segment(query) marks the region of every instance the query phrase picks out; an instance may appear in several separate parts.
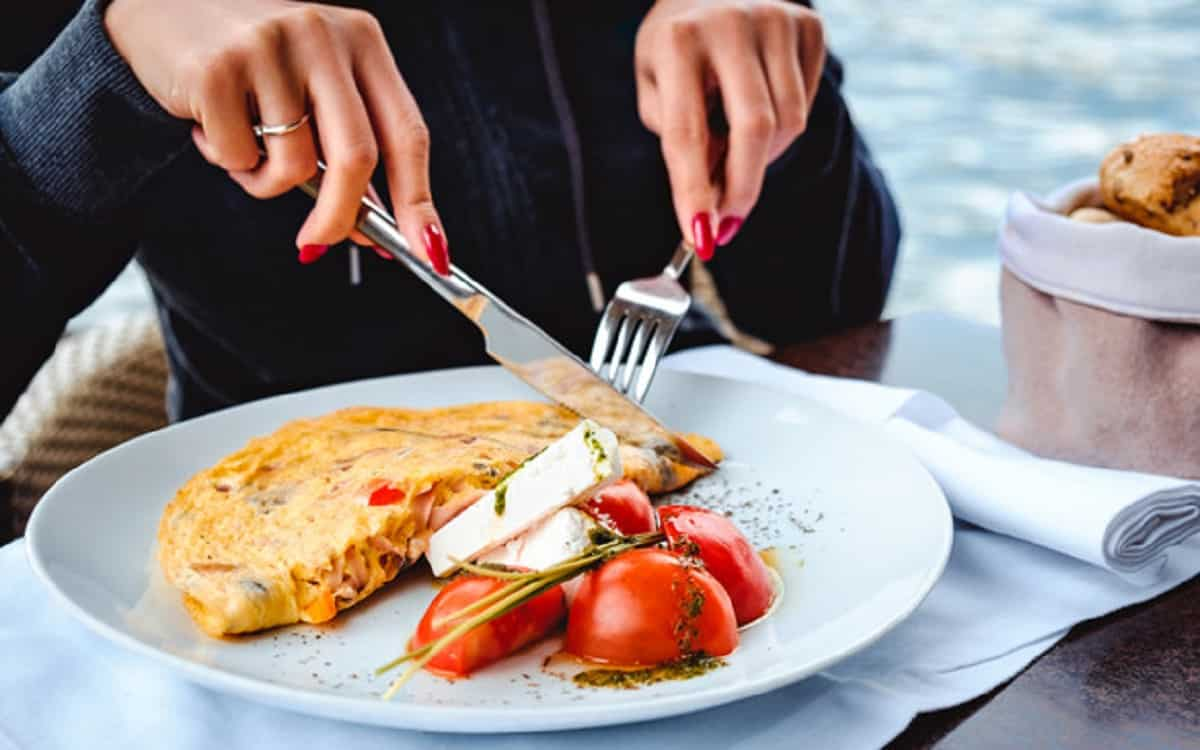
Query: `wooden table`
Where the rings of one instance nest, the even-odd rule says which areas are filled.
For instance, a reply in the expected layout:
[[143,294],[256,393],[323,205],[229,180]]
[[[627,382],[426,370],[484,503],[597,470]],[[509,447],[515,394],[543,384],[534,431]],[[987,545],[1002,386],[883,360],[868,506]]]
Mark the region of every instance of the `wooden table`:
[[[889,748],[1137,748],[1200,748],[1200,576],[1157,599],[1077,626],[1066,638],[1006,685],[962,706],[918,716]],[[810,371],[864,378],[937,392],[977,425],[991,427],[1003,401],[1006,377],[998,330],[941,315],[923,314],[844,332],[783,350],[775,359]]]
[[[919,716],[889,748],[1020,748],[1061,747],[1094,750],[1104,748],[1200,748],[1200,583],[1200,577],[1147,604],[1136,606],[1076,627],[1067,638],[1006,685],[962,706]],[[860,377],[937,392],[976,424],[990,427],[1003,401],[1006,377],[998,330],[945,316],[924,314],[852,330],[786,349],[776,359],[815,372]]]

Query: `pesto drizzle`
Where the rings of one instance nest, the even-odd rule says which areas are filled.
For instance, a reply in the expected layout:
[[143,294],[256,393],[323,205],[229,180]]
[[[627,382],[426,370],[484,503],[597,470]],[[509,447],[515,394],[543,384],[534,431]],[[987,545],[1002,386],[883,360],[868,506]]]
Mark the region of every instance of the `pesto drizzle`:
[[726,665],[724,660],[708,656],[702,653],[696,653],[681,660],[657,666],[633,670],[611,669],[594,669],[581,672],[573,676],[572,681],[580,687],[607,688],[628,690],[669,680],[681,680],[695,678]]
[[[506,493],[512,476],[544,452],[547,448],[543,448],[525,459],[499,481],[494,490],[494,512],[497,517],[504,514],[506,507]],[[600,465],[608,460],[608,455],[593,429],[587,427],[583,434],[583,439],[593,458],[594,475],[597,480],[601,480],[605,478],[600,469]]]
[[608,455],[596,434],[594,430],[590,428],[586,428],[583,433],[583,437],[585,444],[589,449],[593,458],[594,475],[597,480],[601,480],[605,477],[600,468],[601,465],[608,460]]
[[494,511],[497,516],[501,516],[505,512],[506,504],[506,495],[509,483],[513,475],[531,461],[543,453],[547,449],[544,447],[525,459],[499,481],[493,491],[495,500],[494,503]]

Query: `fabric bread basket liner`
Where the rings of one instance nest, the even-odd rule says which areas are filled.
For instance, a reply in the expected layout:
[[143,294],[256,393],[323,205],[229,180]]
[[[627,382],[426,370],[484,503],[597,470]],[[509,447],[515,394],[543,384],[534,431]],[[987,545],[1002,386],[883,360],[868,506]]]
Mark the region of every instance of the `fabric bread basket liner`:
[[1042,200],[1021,192],[1011,197],[998,240],[1003,267],[1000,292],[1005,354],[1009,370],[1008,396],[996,429],[1003,438],[1038,455],[1079,463],[1200,479],[1200,237],[1176,237],[1129,222],[1089,223],[1069,218],[1070,212],[1085,206],[1102,207],[1097,179],[1071,183]]

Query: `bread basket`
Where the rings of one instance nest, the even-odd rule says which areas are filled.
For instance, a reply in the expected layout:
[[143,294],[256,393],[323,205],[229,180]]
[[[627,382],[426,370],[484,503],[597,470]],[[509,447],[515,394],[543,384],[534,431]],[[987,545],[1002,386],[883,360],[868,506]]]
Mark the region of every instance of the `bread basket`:
[[999,249],[1004,268],[1001,281],[1001,306],[1009,381],[1007,400],[997,427],[1000,436],[1039,455],[1093,465],[1200,479],[1200,237],[1175,237],[1128,222],[1088,223],[1067,217],[1078,207],[1101,206],[1097,180],[1073,182],[1043,199],[1020,193],[1012,195],[1000,234]]

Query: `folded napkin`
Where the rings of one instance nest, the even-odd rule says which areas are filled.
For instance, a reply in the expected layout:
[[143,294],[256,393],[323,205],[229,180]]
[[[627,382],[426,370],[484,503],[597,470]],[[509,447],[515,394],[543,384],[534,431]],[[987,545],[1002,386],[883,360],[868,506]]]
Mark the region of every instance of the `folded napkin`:
[[1095,468],[1035,457],[992,436],[959,417],[952,407],[931,394],[862,381],[805,374],[722,345],[685,351],[668,359],[672,368],[760,382],[818,401],[853,418],[880,425],[912,451],[944,490],[956,518],[1108,569],[1138,584],[1159,581],[1169,549],[1200,530],[1200,485],[1175,478]]

